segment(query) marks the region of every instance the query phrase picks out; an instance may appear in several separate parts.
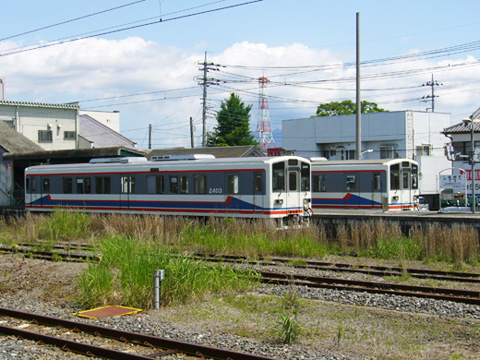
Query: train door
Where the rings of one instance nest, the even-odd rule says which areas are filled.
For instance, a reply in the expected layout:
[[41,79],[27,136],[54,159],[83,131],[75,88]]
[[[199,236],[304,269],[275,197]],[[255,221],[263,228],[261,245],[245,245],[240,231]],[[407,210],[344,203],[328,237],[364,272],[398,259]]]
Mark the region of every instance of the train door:
[[226,173],[226,188],[227,190],[225,202],[225,212],[238,212],[242,210],[240,207],[241,202],[239,201],[240,193],[240,182],[239,173]]
[[47,177],[41,177],[40,180],[40,185],[38,190],[40,191],[39,204],[41,206],[48,205],[44,202],[46,202],[47,197],[50,193],[50,179]]
[[402,185],[401,196],[400,203],[402,207],[402,210],[409,210],[413,204],[413,198],[411,182],[411,170],[408,162],[407,165],[409,167],[403,166],[406,165],[402,163],[401,173]]
[[359,173],[349,173],[344,174],[344,180],[346,192],[344,200],[345,207],[352,207],[357,208],[362,205],[360,194],[360,178]]
[[289,167],[287,174],[287,186],[288,192],[287,190],[286,205],[287,210],[291,213],[301,208],[300,204],[302,204],[302,199],[300,189],[300,169],[297,167]]
[[255,172],[254,173],[254,178],[253,201],[253,213],[256,214],[262,214],[264,209],[264,179],[263,172],[257,172],[259,171]]
[[120,179],[121,183],[120,184],[120,208],[124,209],[128,209],[130,206],[130,201],[131,193],[132,195],[135,191],[135,177],[131,176],[121,176]]

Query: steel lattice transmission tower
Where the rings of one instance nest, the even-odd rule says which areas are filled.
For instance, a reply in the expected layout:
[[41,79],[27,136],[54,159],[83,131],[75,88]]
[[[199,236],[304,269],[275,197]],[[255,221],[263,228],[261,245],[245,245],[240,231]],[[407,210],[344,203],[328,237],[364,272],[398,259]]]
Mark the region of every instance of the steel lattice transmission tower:
[[266,153],[269,147],[276,147],[271,128],[269,114],[268,101],[268,97],[266,91],[267,83],[269,82],[268,78],[264,77],[259,77],[259,119],[257,125],[257,130],[259,142],[262,152]]

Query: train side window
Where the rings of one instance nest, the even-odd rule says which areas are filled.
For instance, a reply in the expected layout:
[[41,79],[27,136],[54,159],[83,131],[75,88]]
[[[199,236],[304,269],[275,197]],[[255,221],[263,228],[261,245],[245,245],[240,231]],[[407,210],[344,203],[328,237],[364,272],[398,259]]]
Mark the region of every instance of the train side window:
[[257,193],[262,192],[262,174],[260,173],[255,173],[255,192]]
[[76,190],[78,194],[87,193],[91,193],[91,178],[89,177],[80,177],[76,178]]
[[25,186],[26,190],[30,190],[30,178],[27,177],[25,181],[26,186],[25,184]]
[[326,192],[326,175],[314,175],[313,178],[313,191],[316,192]]
[[111,181],[110,177],[106,177],[100,176],[99,177],[95,177],[95,192],[98,194],[110,194],[111,192]]
[[390,189],[393,190],[400,190],[400,164],[393,164],[395,165],[391,165],[390,172]]
[[357,189],[357,176],[355,175],[350,175],[346,176],[346,187],[347,191],[356,191]]
[[301,163],[301,191],[310,191],[310,165],[306,163]]
[[183,175],[179,177],[180,183],[180,185],[179,189],[181,194],[188,194],[188,177],[189,176]]
[[373,188],[375,191],[381,191],[381,174],[374,174],[374,180],[373,178],[374,183]]
[[71,194],[73,191],[73,179],[70,177],[63,177],[62,181],[63,183],[63,193],[67,194]]
[[170,193],[178,193],[178,176],[170,176]]
[[164,180],[163,176],[147,176],[147,193],[154,194],[163,194],[164,192]]
[[290,171],[289,174],[289,191],[297,191],[297,172],[295,171]]
[[284,164],[285,163],[281,162],[279,163],[273,164],[272,185],[272,190],[278,192],[285,191],[285,173]]
[[239,180],[238,175],[228,175],[227,177],[227,181],[228,193],[231,194],[238,194],[239,190]]
[[199,175],[194,175],[193,180],[194,178],[194,193],[197,194],[206,194],[207,192],[207,179],[206,175],[202,174],[197,174]]
[[50,192],[50,185],[49,178],[43,178],[42,185],[42,191],[43,193],[47,193]]

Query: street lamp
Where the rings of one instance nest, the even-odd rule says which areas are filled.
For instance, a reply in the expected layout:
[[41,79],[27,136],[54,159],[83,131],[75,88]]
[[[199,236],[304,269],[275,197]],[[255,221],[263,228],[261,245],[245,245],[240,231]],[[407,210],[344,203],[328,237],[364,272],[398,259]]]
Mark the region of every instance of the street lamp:
[[361,153],[360,159],[363,159],[363,155],[366,153],[370,153],[373,152],[373,149],[369,149],[367,150],[366,150],[362,152]]

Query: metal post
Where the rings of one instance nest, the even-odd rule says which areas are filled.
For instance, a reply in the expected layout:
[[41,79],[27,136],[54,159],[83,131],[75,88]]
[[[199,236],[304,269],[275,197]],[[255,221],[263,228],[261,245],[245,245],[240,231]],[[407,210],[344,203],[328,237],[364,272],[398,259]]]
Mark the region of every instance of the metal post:
[[164,277],[164,270],[155,270],[154,273],[154,309],[157,310],[160,308],[161,286],[161,282],[163,281]]
[[356,108],[357,106],[356,113],[356,159],[359,160],[361,159],[361,108],[360,75],[360,15],[357,11],[356,16]]
[[475,187],[475,169],[474,171],[475,165],[475,161],[474,157],[475,153],[474,134],[474,121],[475,120],[471,119],[471,173],[472,193],[472,213],[475,213],[476,202]]

